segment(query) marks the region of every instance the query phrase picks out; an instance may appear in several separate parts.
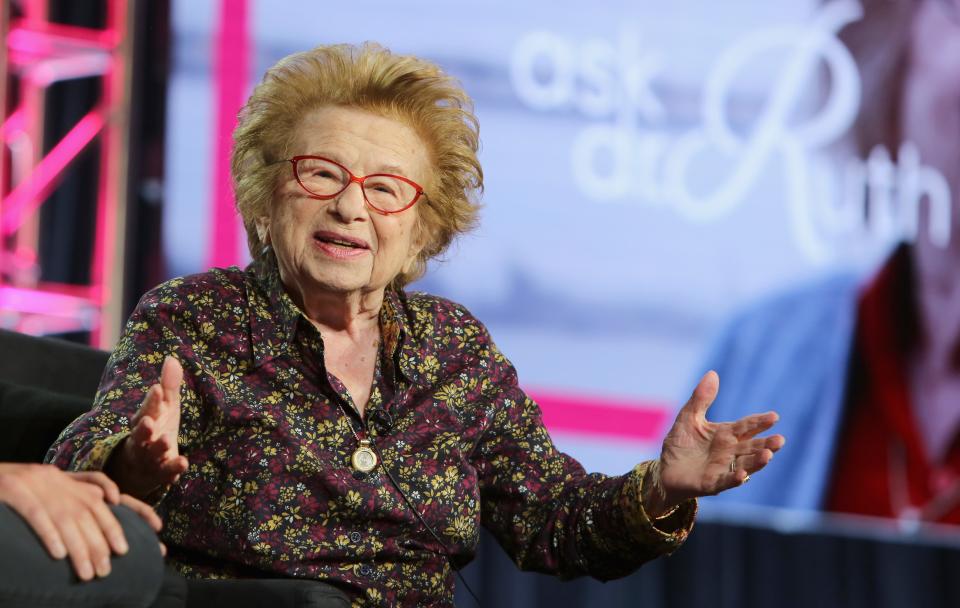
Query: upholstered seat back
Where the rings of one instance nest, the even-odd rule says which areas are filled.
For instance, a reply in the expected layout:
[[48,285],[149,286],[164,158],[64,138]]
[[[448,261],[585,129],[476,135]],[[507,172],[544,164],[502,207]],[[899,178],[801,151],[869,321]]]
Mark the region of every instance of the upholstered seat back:
[[60,340],[34,337],[0,329],[0,462],[41,462],[49,447],[67,425],[90,408],[109,353],[84,346]]

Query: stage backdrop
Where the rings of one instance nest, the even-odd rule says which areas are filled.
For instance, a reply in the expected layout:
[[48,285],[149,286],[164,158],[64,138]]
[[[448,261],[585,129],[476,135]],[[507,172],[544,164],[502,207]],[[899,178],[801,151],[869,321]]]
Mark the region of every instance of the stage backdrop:
[[[164,234],[167,265],[170,276],[201,271],[211,265],[243,264],[249,258],[228,190],[227,156],[237,109],[266,68],[285,55],[326,43],[376,41],[392,50],[429,58],[458,78],[473,97],[480,122],[486,187],[481,228],[460,240],[416,287],[466,304],[488,326],[498,344],[518,368],[522,384],[537,398],[558,444],[593,470],[617,474],[656,452],[669,421],[701,372],[698,361],[726,315],[758,297],[845,267],[872,265],[907,228],[895,221],[865,223],[862,204],[870,173],[844,142],[861,104],[861,80],[855,63],[833,34],[862,15],[859,4],[851,1],[610,1],[591,5],[565,0],[453,3],[433,0],[324,2],[304,0],[174,1],[174,57],[169,92]],[[874,159],[872,169],[891,169],[882,156]]]

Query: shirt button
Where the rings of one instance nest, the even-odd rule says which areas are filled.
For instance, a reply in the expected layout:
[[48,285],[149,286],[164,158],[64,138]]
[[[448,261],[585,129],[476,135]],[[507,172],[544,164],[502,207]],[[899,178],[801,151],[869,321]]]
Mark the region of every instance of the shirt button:
[[369,565],[365,564],[362,564],[359,569],[359,573],[363,576],[368,576],[372,573],[372,569]]
[[359,543],[361,541],[362,537],[360,533],[356,531],[354,531],[349,534],[349,538],[351,542],[355,543]]

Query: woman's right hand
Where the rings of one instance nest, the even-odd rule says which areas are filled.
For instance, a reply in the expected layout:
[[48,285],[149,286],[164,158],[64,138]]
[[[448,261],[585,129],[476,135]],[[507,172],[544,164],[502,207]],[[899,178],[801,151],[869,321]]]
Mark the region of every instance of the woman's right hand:
[[167,356],[162,366],[160,382],[150,388],[139,410],[131,422],[133,426],[130,434],[117,448],[117,453],[111,458],[107,468],[108,473],[118,484],[123,491],[139,498],[145,498],[159,487],[176,482],[188,466],[188,459],[178,453],[178,437],[180,418],[180,388],[183,378],[183,371],[179,362],[172,356]]

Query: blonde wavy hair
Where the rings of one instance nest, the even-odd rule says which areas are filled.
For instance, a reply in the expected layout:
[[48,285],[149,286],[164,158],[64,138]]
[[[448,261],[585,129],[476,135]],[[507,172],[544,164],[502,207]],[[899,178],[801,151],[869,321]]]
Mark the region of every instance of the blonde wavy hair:
[[426,194],[413,208],[418,215],[418,237],[423,247],[413,264],[395,277],[390,287],[398,289],[423,275],[429,260],[442,254],[457,236],[476,226],[479,209],[479,196],[483,188],[483,173],[477,157],[480,129],[470,99],[460,84],[436,65],[417,57],[394,54],[377,44],[367,43],[357,46],[344,44],[323,46],[284,57],[267,71],[240,112],[231,158],[231,168],[237,208],[243,219],[250,252],[255,259],[265,255],[265,248],[256,228],[256,219],[267,215],[281,173],[291,171],[288,163],[279,162],[291,156],[290,146],[299,121],[311,110],[325,106],[355,107],[400,121],[414,129],[427,145],[433,171]]

